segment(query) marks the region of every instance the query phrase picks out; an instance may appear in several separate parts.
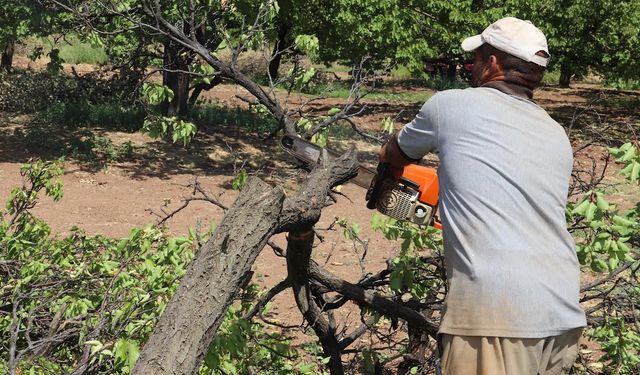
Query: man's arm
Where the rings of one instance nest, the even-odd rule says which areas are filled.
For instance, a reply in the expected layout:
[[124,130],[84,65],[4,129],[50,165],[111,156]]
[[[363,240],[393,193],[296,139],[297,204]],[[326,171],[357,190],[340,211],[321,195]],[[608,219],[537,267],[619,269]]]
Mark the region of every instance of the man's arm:
[[402,129],[392,136],[390,140],[383,146],[379,153],[380,161],[389,164],[395,168],[401,168],[407,165],[419,161],[427,152],[437,151],[438,145],[438,114],[437,110],[438,100],[437,95],[426,102],[421,109],[412,122],[405,125]]
[[412,159],[407,156],[402,150],[398,144],[398,133],[395,133],[384,146],[380,149],[379,154],[379,158],[381,163],[387,163],[395,168],[401,168],[407,165],[415,162],[420,159]]

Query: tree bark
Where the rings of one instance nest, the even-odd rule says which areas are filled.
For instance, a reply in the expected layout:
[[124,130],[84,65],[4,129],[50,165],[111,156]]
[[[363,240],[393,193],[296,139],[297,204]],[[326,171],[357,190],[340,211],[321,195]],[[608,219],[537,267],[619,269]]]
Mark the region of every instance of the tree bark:
[[13,57],[15,49],[15,40],[11,40],[7,42],[7,43],[4,50],[1,55],[0,60],[0,68],[10,71],[12,67]]
[[353,147],[336,160],[330,160],[326,151],[317,166],[296,195],[285,200],[282,188],[272,188],[258,179],[252,179],[225,216],[215,233],[203,248],[196,254],[178,288],[161,317],[150,339],[144,347],[132,375],[164,375],[191,374],[198,370],[218,327],[224,318],[226,311],[240,287],[247,279],[251,266],[271,235],[277,232],[303,230],[311,227],[318,221],[322,208],[326,206],[327,195],[331,188],[348,180],[357,174],[357,153]]
[[212,78],[210,84],[202,83],[196,85],[193,90],[189,98],[188,102],[190,106],[194,106],[197,102],[197,100],[202,91],[207,91],[218,85],[222,83],[222,78],[220,75],[216,75],[216,76]]
[[163,116],[174,116],[179,115],[183,116],[188,114],[189,87],[190,79],[190,75],[186,73],[189,69],[190,58],[186,58],[181,55],[185,52],[183,48],[179,48],[169,41],[164,43],[163,62],[163,84],[173,91],[174,95],[172,100],[162,102],[160,108]]
[[336,336],[335,330],[323,316],[320,308],[312,298],[309,286],[309,268],[314,237],[314,233],[311,227],[305,230],[289,232],[287,251],[287,265],[288,277],[292,284],[295,300],[298,307],[305,319],[313,329],[320,341],[324,352],[324,356],[330,358],[328,365],[331,375],[343,375],[344,371],[341,359],[342,352]]
[[569,88],[570,86],[570,81],[572,72],[571,71],[570,63],[566,62],[562,63],[560,71],[559,86],[563,88]]
[[390,299],[378,295],[370,291],[341,279],[329,272],[325,270],[316,263],[312,261],[309,268],[309,274],[311,278],[327,287],[331,290],[341,294],[351,300],[361,305],[366,306],[390,318],[399,318],[405,320],[414,327],[418,327],[434,337],[437,335],[439,325],[428,319],[417,311],[402,305]]
[[279,188],[273,188],[255,177],[250,182],[227,213],[212,237],[198,252],[186,272],[177,290],[160,319],[149,341],[144,347],[133,372],[137,375],[183,374],[192,374],[198,370],[214,336],[237,292],[250,274],[250,269],[259,253],[275,230],[284,199],[284,191]]

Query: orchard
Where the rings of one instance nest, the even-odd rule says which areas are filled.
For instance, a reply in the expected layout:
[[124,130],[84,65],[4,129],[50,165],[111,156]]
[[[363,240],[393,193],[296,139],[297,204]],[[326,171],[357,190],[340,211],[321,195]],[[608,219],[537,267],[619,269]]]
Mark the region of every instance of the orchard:
[[[574,159],[565,214],[581,269],[580,304],[588,319],[571,374],[640,374],[640,146],[638,135],[640,120],[640,2],[635,0],[447,1],[187,0],[0,0],[0,193],[5,204],[0,212],[0,374],[435,374],[439,365],[438,332],[448,291],[442,231],[438,225],[420,225],[366,208],[366,189],[358,186],[362,165],[375,171],[379,149],[439,91],[469,88],[473,55],[463,51],[459,43],[501,17],[512,16],[533,21],[547,36],[551,58],[543,82],[533,99],[561,125],[571,144]],[[283,139],[301,139],[317,147],[312,159],[293,157]],[[430,154],[418,163],[437,169],[439,156]]]

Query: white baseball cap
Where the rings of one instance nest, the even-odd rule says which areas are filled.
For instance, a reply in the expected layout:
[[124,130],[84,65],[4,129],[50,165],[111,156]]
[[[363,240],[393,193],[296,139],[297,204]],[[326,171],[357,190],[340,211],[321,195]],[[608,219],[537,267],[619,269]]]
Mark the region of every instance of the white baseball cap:
[[[540,30],[529,21],[522,20],[514,17],[507,17],[499,20],[490,25],[480,34],[465,39],[462,43],[463,50],[468,51],[473,51],[486,42],[497,49],[541,66],[546,67],[550,57],[546,37]],[[542,50],[546,55],[541,57],[538,53]]]

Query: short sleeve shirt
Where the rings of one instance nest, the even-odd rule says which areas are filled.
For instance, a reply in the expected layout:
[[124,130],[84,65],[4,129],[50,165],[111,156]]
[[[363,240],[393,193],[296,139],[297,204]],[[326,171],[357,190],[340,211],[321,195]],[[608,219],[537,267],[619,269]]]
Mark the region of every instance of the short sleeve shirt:
[[414,120],[402,129],[398,137],[399,147],[408,157],[418,159],[430,152],[438,153],[440,161],[438,172],[440,184],[439,208],[442,221],[449,291],[440,331],[454,335],[538,338],[559,335],[571,329],[586,325],[585,315],[579,304],[580,272],[573,239],[566,228],[565,208],[572,165],[572,148],[563,128],[534,102],[493,89],[481,88],[442,91],[426,102]]

